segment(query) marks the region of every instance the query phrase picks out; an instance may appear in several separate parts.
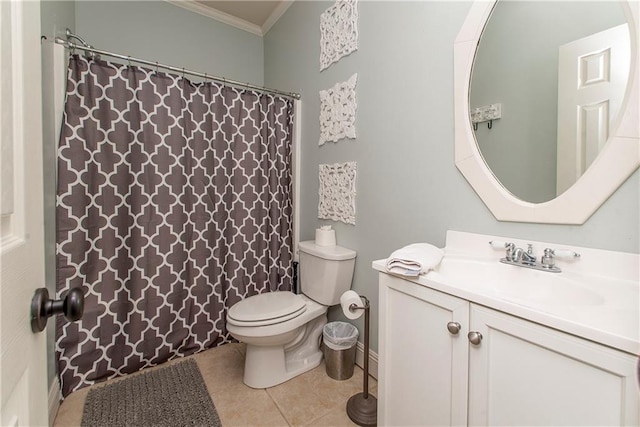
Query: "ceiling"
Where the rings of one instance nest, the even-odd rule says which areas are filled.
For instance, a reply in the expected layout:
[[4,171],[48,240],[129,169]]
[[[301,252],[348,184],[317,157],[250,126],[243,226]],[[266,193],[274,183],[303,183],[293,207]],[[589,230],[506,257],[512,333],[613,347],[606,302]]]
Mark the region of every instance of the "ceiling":
[[209,17],[257,35],[264,36],[287,9],[292,4],[293,0],[225,0],[221,1],[207,0],[166,0],[175,5]]

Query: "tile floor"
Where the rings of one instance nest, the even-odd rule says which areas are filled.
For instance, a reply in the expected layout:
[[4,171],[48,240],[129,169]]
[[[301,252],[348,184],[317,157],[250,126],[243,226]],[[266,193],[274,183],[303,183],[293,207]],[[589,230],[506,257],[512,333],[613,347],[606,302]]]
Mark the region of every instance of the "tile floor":
[[[345,408],[348,397],[362,391],[363,370],[356,366],[352,379],[337,382],[326,375],[324,362],[318,367],[287,382],[268,389],[252,389],[242,382],[244,359],[244,344],[228,344],[189,357],[195,358],[224,427],[233,426],[354,426],[346,414]],[[83,407],[87,393],[92,387],[86,387],[68,396],[62,403],[54,423],[54,427],[69,426],[80,426]],[[369,387],[371,395],[377,395],[377,384],[374,378],[370,378]],[[179,359],[168,363],[174,363],[183,359]]]

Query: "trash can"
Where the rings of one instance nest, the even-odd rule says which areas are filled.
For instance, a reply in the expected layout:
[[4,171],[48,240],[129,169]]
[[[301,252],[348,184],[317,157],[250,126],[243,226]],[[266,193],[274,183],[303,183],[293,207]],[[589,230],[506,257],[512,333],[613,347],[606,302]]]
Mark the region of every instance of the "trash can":
[[339,321],[327,323],[324,327],[323,332],[324,352],[326,372],[329,377],[336,380],[345,380],[351,378],[354,370],[356,350],[356,346],[358,335],[358,331],[356,327],[349,323]]

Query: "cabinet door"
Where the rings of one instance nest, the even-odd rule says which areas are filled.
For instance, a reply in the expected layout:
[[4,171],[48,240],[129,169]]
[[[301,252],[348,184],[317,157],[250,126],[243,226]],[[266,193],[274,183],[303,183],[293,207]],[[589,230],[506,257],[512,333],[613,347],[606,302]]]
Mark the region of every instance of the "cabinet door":
[[543,426],[638,425],[638,393],[635,376],[636,357],[559,331],[482,307],[471,304],[470,330],[480,332],[483,338],[479,345],[471,346],[469,353],[469,425],[509,426],[528,425]]
[[[466,425],[466,409],[468,362],[468,344],[466,339],[469,303],[465,301],[386,274],[380,274],[379,361],[378,424],[388,426],[411,425]],[[449,332],[447,325],[450,321],[460,323],[461,329],[456,335]]]

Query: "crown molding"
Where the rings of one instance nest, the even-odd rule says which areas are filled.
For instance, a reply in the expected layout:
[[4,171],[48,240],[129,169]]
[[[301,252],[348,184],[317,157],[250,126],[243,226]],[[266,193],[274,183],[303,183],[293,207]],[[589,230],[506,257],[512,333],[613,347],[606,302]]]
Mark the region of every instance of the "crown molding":
[[264,36],[292,4],[294,0],[289,0],[281,2],[274,10],[262,26],[259,26],[221,11],[205,6],[193,0],[164,0],[171,4],[199,14],[234,27],[262,37]]
[[271,28],[287,10],[293,4],[294,0],[288,0],[286,1],[282,1],[274,10],[261,27],[262,35],[266,35],[266,34]]
[[203,5],[192,0],[164,0],[171,4],[188,10],[210,18],[261,37],[264,35],[261,27],[221,11],[216,10]]

